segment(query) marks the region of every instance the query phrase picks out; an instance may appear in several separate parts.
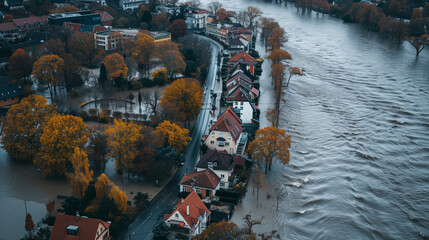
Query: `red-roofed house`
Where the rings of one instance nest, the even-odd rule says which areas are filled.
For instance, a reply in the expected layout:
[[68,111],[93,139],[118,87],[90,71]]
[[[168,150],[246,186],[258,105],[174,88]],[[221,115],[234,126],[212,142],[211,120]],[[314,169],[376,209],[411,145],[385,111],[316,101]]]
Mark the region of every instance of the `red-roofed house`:
[[204,171],[208,169],[212,170],[220,179],[220,188],[224,189],[228,189],[230,185],[229,181],[231,176],[232,176],[234,167],[234,163],[233,156],[224,151],[220,152],[216,150],[208,150],[200,159],[196,166],[196,171]]
[[66,22],[62,25],[65,27],[69,29],[70,31],[75,32],[79,32],[80,28],[81,28],[82,24],[76,23]]
[[17,28],[13,22],[9,22],[5,23],[0,23],[0,32],[3,36],[5,40],[13,40],[18,39],[22,37],[21,33],[18,28]]
[[95,13],[99,13],[100,15],[101,20],[101,24],[104,26],[112,26],[114,21],[114,17],[107,12],[103,11],[95,11]]
[[208,220],[211,213],[199,197],[195,191],[192,191],[183,201],[179,202],[175,210],[170,214],[164,214],[164,220],[169,227],[169,231],[173,234],[174,239],[177,239],[178,236],[187,237],[194,236],[199,234],[204,231],[207,226]]
[[257,62],[254,58],[247,53],[243,51],[240,51],[239,53],[235,55],[228,61],[228,65],[231,66],[236,65],[234,64],[240,63],[245,65],[247,70],[253,75],[254,75],[255,65],[256,67]]
[[47,25],[48,23],[48,17],[50,16],[43,16],[41,17],[31,17],[15,19],[12,20],[15,25],[21,30],[19,31],[25,31],[33,29],[37,29],[44,25]]
[[232,109],[230,106],[225,111],[219,118],[215,124],[209,129],[209,135],[204,142],[209,149],[215,149],[219,151],[225,151],[231,154],[237,153],[237,150],[241,142],[242,128],[242,123],[239,117]]
[[214,196],[216,192],[220,187],[220,178],[210,169],[200,171],[196,171],[186,174],[182,179],[180,183],[180,192],[190,192],[194,190],[201,195],[203,199],[207,198],[210,199]]
[[109,231],[110,223],[97,219],[70,215],[58,214],[50,236],[50,240],[110,240],[111,238]]

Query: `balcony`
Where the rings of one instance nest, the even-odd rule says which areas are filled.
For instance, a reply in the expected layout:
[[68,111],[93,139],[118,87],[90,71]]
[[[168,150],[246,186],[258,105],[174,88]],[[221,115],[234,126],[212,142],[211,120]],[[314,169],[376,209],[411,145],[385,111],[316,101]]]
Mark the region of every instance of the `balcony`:
[[176,224],[174,224],[170,223],[169,232],[179,233],[181,234],[190,235],[190,229],[185,227],[180,227],[180,225]]

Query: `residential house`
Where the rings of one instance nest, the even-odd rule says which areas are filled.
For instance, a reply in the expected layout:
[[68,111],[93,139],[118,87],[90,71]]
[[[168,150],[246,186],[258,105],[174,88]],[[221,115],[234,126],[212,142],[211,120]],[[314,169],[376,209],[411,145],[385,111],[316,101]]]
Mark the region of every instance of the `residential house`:
[[208,169],[201,171],[196,171],[186,174],[182,179],[180,183],[180,192],[189,192],[196,191],[197,194],[200,194],[203,199],[212,199],[216,192],[220,187],[220,177],[215,174],[212,169]]
[[148,2],[148,0],[119,0],[119,5],[123,10],[130,11],[137,10],[141,4],[144,4]]
[[164,220],[169,228],[169,232],[173,234],[173,239],[178,239],[189,238],[193,236],[197,235],[204,231],[207,226],[211,212],[205,205],[194,190],[183,200],[179,200],[175,210],[170,214],[164,214]]
[[60,214],[57,214],[55,222],[49,240],[62,240],[66,239],[81,240],[110,240],[111,238],[109,230],[111,223],[103,221],[99,219],[90,218],[78,215],[76,216]]
[[232,102],[232,106],[239,114],[240,120],[242,121],[243,125],[247,124],[251,124],[253,123],[254,115],[257,111],[257,108],[255,104],[251,98],[249,93],[245,90],[242,88],[237,88],[231,95],[227,97],[227,102]]
[[23,0],[4,0],[3,6],[4,6],[10,10],[12,10],[23,9],[24,7]]
[[206,27],[207,17],[209,13],[209,11],[201,9],[191,9],[193,8],[189,9],[187,14],[186,15],[186,19],[187,29],[196,29],[194,30],[205,29]]
[[5,23],[0,23],[0,32],[3,36],[4,39],[8,41],[12,41],[18,39],[20,39],[22,36],[21,32],[19,30],[15,25],[13,22],[9,22]]
[[209,129],[209,134],[204,140],[204,144],[210,149],[215,149],[219,151],[225,151],[228,153],[233,154],[237,153],[241,154],[244,149],[248,139],[241,139],[243,130],[242,127],[242,123],[240,119],[230,106],[228,107],[219,118],[215,124]]
[[162,13],[163,12],[167,13],[169,15],[173,15],[174,13],[179,14],[180,12],[180,7],[176,6],[178,5],[166,4],[161,4],[163,5],[158,5],[156,6],[156,10]]
[[105,11],[95,11],[95,13],[99,13],[100,15],[101,21],[101,25],[106,26],[112,26],[114,22],[115,19],[114,18],[112,15]]
[[19,98],[22,92],[18,85],[14,83],[5,83],[0,85],[0,107],[5,107],[10,106],[14,104],[19,102]]
[[228,62],[228,66],[232,66],[238,63],[240,63],[246,66],[246,68],[254,77],[255,73],[255,69],[257,62],[254,58],[244,51],[240,51],[239,53],[233,56],[232,57]]
[[226,31],[224,28],[221,34],[221,29],[223,28],[236,26],[240,25],[232,22],[228,17],[228,16],[222,13],[218,13],[214,15],[208,15],[206,19],[206,35],[214,37],[221,39],[221,38],[226,40]]
[[87,25],[101,25],[101,18],[100,13],[93,13],[89,10],[85,10],[87,11],[70,12],[66,13],[50,14],[48,20],[49,24],[54,25],[62,25],[67,22],[76,23]]
[[159,31],[151,31],[147,33],[153,37],[156,43],[158,42],[167,41],[171,41],[171,33],[167,32]]
[[216,150],[208,150],[200,159],[196,166],[196,169],[198,172],[205,171],[208,169],[214,172],[220,179],[220,189],[228,189],[230,186],[230,177],[232,176],[234,167],[234,160],[232,155],[224,151],[220,151]]

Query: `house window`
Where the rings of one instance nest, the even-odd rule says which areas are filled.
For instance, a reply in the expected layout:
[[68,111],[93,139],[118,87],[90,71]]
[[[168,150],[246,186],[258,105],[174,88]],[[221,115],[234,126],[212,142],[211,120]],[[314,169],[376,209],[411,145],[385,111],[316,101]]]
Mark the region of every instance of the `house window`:
[[214,130],[213,132],[212,130],[211,136],[214,136],[215,134]]
[[229,142],[225,142],[225,146],[229,146]]
[[224,178],[226,176],[223,174],[221,174],[221,178]]
[[175,215],[175,218],[179,218],[179,214],[177,212]]
[[213,162],[213,166],[217,166],[217,162]]
[[240,102],[240,105],[243,105],[243,102]]
[[214,144],[214,141],[209,142],[212,144]]
[[221,187],[224,187],[225,184],[222,182],[220,184]]
[[218,144],[219,147],[224,147],[225,145],[225,141],[219,141]]
[[196,191],[197,194],[201,194],[201,190],[197,188]]

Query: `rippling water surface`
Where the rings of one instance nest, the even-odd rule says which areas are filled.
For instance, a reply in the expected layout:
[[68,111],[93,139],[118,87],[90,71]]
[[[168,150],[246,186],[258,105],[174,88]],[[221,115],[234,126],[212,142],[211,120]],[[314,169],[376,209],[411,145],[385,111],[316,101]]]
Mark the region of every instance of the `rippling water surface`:
[[[283,186],[288,196],[281,201],[279,211],[274,207],[265,207],[273,200],[259,200],[264,212],[265,230],[278,229],[284,239],[429,239],[429,49],[424,50],[417,59],[414,50],[407,42],[402,45],[394,44],[374,33],[370,33],[358,25],[344,23],[340,20],[326,16],[311,14],[302,14],[292,7],[286,7],[260,1],[222,1],[226,10],[242,10],[249,5],[257,6],[268,16],[277,20],[286,31],[288,38],[285,48],[293,57],[292,65],[305,68],[306,76],[293,78],[286,97],[287,101],[280,125],[293,136],[291,163],[286,167],[279,166],[268,176],[266,186]],[[261,107],[263,111],[269,106],[271,87],[266,83],[262,87]],[[251,191],[237,210],[239,214],[252,210]],[[265,65],[265,80],[269,70]],[[232,220],[241,218],[237,216]]]

